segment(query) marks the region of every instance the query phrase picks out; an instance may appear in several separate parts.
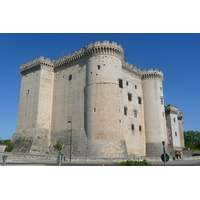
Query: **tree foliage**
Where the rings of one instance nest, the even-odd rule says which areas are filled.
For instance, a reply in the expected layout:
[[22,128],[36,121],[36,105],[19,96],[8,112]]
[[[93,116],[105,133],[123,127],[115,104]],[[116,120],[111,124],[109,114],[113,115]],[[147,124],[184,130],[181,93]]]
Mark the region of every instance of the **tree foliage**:
[[63,146],[61,142],[59,141],[58,140],[55,146],[54,144],[54,148],[58,151],[59,151],[59,154],[62,149],[62,145]]
[[196,150],[200,149],[200,132],[196,131],[184,131],[184,135],[185,145],[186,149],[190,148],[191,149]]
[[0,145],[6,145],[5,151],[10,152],[11,152],[14,147],[14,143],[9,139],[5,140],[0,140]]

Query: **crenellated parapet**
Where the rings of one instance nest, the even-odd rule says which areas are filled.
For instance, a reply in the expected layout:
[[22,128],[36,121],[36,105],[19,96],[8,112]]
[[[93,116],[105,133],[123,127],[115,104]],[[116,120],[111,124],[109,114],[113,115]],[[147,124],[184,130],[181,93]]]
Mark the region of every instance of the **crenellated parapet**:
[[164,80],[164,76],[162,71],[157,69],[147,69],[149,70],[144,70],[140,71],[142,72],[142,80],[149,79],[160,79],[162,82]]
[[175,106],[168,104],[170,105],[165,106],[165,112],[167,113],[178,114],[179,112],[179,108]]
[[43,58],[45,57],[41,56],[37,58],[26,63],[21,65],[20,67],[20,71],[22,75],[27,73],[28,72],[38,70],[38,69],[43,68],[47,70],[53,71],[54,63],[54,61],[52,61],[48,58]]
[[178,119],[179,120],[183,122],[184,116],[183,118],[183,113],[181,112],[179,112],[177,117]]
[[141,78],[142,77],[142,73],[141,69],[140,69],[133,65],[128,62],[123,61],[122,65],[123,69],[131,73],[132,73]]
[[110,55],[118,57],[122,60],[123,60],[124,56],[124,51],[121,45],[120,45],[115,42],[103,41],[104,42],[97,41],[96,42],[88,44],[88,45],[83,48],[85,49],[79,49],[79,50],[67,55],[60,58],[55,61],[55,69],[56,71],[60,69],[64,65],[70,66],[74,64],[78,63],[87,59],[93,56],[102,55]]

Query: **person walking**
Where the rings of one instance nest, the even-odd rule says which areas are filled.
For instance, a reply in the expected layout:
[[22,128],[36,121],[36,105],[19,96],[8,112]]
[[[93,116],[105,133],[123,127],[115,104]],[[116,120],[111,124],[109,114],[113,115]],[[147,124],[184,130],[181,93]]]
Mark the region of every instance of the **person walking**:
[[179,151],[179,158],[182,159],[182,153],[183,152]]
[[179,156],[179,152],[177,151],[176,150],[175,155],[175,156],[177,160]]

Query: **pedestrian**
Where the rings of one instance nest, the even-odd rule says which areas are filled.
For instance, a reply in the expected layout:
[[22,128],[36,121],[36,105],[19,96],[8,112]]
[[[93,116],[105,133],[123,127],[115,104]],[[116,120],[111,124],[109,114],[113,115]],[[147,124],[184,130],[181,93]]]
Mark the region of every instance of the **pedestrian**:
[[179,151],[179,156],[180,160],[182,157],[182,153],[183,152]]
[[175,156],[177,160],[179,156],[179,152],[177,151],[176,150],[175,155]]

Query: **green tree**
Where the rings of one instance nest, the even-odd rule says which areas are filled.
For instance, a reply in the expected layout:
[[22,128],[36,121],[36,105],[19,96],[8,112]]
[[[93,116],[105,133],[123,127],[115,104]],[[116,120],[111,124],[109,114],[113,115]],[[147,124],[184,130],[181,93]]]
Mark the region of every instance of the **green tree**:
[[9,139],[5,140],[0,140],[0,145],[6,145],[5,151],[11,152],[14,147],[14,143]]
[[196,131],[184,131],[184,136],[185,144],[186,148],[195,149],[200,149],[200,132]]
[[54,148],[58,151],[59,151],[60,154],[63,146],[61,142],[59,141],[58,140],[55,146],[54,144]]

